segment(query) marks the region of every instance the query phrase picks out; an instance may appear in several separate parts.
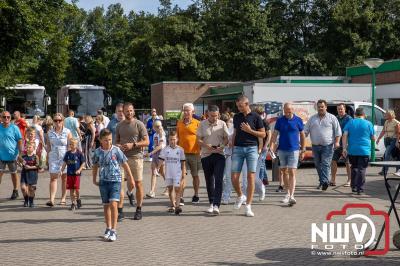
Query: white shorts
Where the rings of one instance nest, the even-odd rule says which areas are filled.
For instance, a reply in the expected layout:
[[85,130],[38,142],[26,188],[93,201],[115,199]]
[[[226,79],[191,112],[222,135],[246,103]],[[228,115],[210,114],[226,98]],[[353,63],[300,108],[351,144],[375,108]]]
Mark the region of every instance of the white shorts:
[[170,186],[179,187],[181,186],[181,178],[166,178],[165,180],[166,186]]

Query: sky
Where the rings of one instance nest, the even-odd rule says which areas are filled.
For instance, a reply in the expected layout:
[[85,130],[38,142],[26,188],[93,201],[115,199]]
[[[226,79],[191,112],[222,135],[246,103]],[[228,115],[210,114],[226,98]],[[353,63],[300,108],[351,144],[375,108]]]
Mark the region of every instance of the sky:
[[[111,4],[120,3],[123,8],[125,13],[128,14],[132,9],[136,12],[143,11],[156,14],[158,11],[159,4],[159,0],[79,0],[77,6],[86,10],[90,10],[97,6],[104,6],[105,9]],[[172,0],[172,6],[177,5],[182,8],[186,8],[188,5],[192,4],[192,0]],[[71,0],[67,0],[67,2],[71,2]]]

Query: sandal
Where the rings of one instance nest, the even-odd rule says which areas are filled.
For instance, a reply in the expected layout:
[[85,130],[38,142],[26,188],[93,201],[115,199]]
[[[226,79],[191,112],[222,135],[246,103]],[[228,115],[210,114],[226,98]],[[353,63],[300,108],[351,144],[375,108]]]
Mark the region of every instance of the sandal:
[[53,207],[54,205],[54,203],[50,201],[49,200],[46,204],[46,206]]
[[350,187],[350,182],[346,182],[348,183],[344,184],[344,187]]
[[63,206],[66,205],[66,202],[64,201],[62,201],[58,204]]
[[175,207],[171,206],[168,208],[168,212],[173,213],[175,212]]
[[331,182],[330,181],[329,186],[336,186],[336,183],[335,182]]

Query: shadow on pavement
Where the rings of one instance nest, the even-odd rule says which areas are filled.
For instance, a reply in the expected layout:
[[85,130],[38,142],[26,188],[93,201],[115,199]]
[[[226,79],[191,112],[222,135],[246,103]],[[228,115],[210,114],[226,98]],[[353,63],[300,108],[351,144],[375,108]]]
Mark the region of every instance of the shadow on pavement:
[[18,223],[33,224],[52,223],[72,223],[91,222],[96,222],[100,220],[98,218],[86,219],[78,218],[76,219],[30,219],[26,219],[10,220],[0,221],[0,224],[13,223]]
[[[388,265],[399,265],[400,261],[400,257],[387,257],[383,256],[369,257],[358,257],[342,256],[344,257],[328,255],[321,256],[315,255],[311,255],[311,249],[305,248],[278,248],[276,249],[270,249],[258,252],[254,255],[258,258],[267,261],[260,264],[258,263],[252,264],[229,262],[209,262],[210,264],[221,265],[232,265],[236,266],[243,265],[262,265],[266,264],[281,265],[337,265],[344,266],[361,264],[359,265],[374,266],[381,264]],[[313,250],[316,252],[325,252],[321,250]]]
[[31,243],[52,242],[61,242],[65,243],[74,242],[89,242],[100,241],[104,241],[102,237],[90,236],[86,236],[88,237],[78,237],[58,238],[47,238],[27,239],[14,239],[0,240],[0,244],[7,244],[26,243]]

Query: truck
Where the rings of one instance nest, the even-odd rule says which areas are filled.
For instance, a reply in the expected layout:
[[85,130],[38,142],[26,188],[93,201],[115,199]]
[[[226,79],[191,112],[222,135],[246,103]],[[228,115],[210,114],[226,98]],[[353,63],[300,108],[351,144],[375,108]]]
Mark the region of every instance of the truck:
[[46,94],[45,87],[37,84],[17,84],[14,86],[10,86],[5,88],[0,94],[0,107],[1,109],[9,111],[11,114],[16,111],[19,111],[24,114],[29,121],[33,116],[36,115],[43,117],[47,114],[47,109],[50,104],[51,106],[51,100],[50,96]]
[[62,86],[57,92],[57,112],[61,113],[65,116],[67,116],[69,110],[71,109],[75,111],[75,115],[80,116],[88,115],[93,116],[97,116],[97,110],[102,109],[106,114],[112,103],[112,99],[110,95],[106,92],[106,88],[102,86],[83,84],[73,84]]
[[295,101],[317,101],[320,99],[331,100],[329,101],[337,100],[365,102],[370,102],[371,96],[371,84],[334,83],[259,83],[249,83],[244,85],[242,93],[248,97],[250,103],[258,103],[268,101],[276,101],[280,102]]

